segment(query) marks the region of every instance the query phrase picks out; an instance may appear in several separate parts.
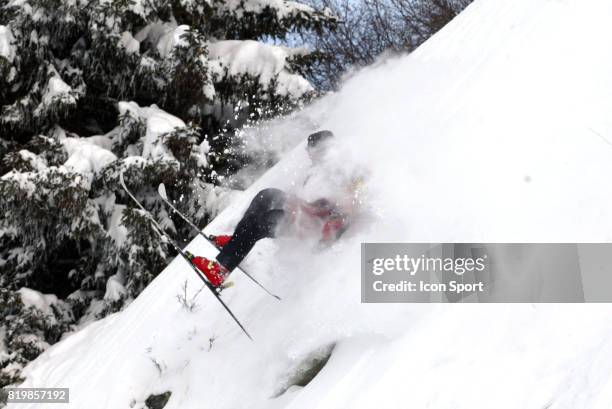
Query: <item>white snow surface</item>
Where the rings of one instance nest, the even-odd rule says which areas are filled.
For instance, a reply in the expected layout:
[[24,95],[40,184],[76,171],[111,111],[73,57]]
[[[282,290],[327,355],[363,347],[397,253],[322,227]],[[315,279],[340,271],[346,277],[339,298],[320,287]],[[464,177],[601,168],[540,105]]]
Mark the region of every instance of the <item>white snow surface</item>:
[[[71,408],[142,408],[149,394],[173,391],[166,408],[281,408],[302,409],[337,408],[534,409],[612,408],[612,308],[608,305],[515,304],[465,305],[360,304],[360,242],[531,242],[608,242],[612,237],[610,175],[612,171],[612,76],[612,27],[608,22],[612,7],[608,0],[478,0],[413,54],[384,61],[351,77],[339,93],[322,99],[308,110],[321,128],[332,128],[346,148],[341,164],[368,166],[370,207],[375,220],[349,230],[341,241],[325,252],[312,254],[305,241],[263,240],[243,263],[245,268],[284,299],[278,303],[237,271],[231,276],[236,285],[222,296],[255,338],[249,341],[206,289],[196,297],[197,307],[188,312],[176,300],[186,279],[190,297],[201,284],[182,259],[176,258],[127,309],[90,325],[52,347],[26,368],[24,387],[70,387]],[[230,231],[257,190],[271,186],[292,190],[291,180],[309,165],[301,143],[206,227],[211,234]],[[332,344],[336,345],[327,364],[306,387],[288,385],[302,359]],[[188,247],[192,252],[213,257],[216,251],[198,237]],[[8,408],[32,408],[36,405],[16,404]]]

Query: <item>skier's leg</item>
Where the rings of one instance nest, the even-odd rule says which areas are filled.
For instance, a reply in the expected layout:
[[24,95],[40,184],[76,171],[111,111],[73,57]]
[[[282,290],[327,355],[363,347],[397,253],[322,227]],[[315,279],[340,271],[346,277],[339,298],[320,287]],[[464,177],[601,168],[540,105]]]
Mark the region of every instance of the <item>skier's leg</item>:
[[283,209],[287,197],[286,193],[279,189],[271,188],[266,188],[268,189],[261,190],[253,199],[243,218],[246,217],[250,213],[259,213],[274,209]]
[[232,238],[217,256],[217,261],[229,270],[233,270],[246,256],[251,250],[258,240],[268,237],[274,237],[277,224],[284,217],[285,213],[283,209],[273,209],[261,214],[255,218],[250,218],[244,223],[240,223],[235,232]]
[[286,212],[282,209],[286,198],[286,194],[278,189],[267,189],[260,192],[253,200],[236,228],[231,240],[225,245],[216,258],[218,262],[226,268],[231,271],[243,260],[253,247],[258,240],[268,237],[274,237],[276,228],[279,222],[284,216]]

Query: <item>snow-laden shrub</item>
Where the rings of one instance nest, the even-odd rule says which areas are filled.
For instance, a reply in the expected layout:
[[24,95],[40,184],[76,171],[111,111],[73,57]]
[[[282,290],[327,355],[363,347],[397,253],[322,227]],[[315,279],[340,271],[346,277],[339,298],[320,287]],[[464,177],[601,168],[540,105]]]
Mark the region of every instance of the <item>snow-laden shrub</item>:
[[12,291],[0,287],[0,323],[2,323],[2,330],[0,340],[0,384],[5,385],[20,382],[19,373],[25,364],[35,358],[52,344],[58,341],[64,332],[70,328],[69,324],[72,320],[70,309],[66,304],[53,295],[44,295],[36,291],[26,288],[22,288],[18,291]]

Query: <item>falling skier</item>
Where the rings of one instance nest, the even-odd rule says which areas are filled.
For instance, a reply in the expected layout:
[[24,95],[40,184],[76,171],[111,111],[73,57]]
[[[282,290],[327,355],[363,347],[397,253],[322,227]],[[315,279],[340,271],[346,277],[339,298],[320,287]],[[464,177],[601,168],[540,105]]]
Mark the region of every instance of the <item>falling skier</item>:
[[[214,261],[186,252],[192,263],[203,273],[213,286],[220,287],[229,274],[236,268],[260,239],[276,237],[280,234],[312,234],[318,231],[321,235],[320,244],[329,244],[336,240],[347,228],[356,211],[361,200],[362,177],[338,178],[338,171],[332,176],[324,160],[334,138],[332,131],[323,130],[309,135],[307,143],[307,151],[312,163],[310,171],[306,176],[302,185],[302,191],[306,196],[320,194],[322,184],[331,187],[326,197],[309,202],[296,196],[278,189],[270,188],[260,191],[253,199],[235,229],[233,235],[211,236],[215,244],[221,250]],[[328,182],[334,179],[340,182],[335,185]]]

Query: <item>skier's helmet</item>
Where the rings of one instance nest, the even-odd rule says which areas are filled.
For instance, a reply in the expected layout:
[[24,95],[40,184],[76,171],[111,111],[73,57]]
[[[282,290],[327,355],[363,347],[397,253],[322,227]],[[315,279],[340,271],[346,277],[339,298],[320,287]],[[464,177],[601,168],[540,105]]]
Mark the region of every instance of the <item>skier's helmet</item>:
[[313,162],[317,162],[321,160],[325,153],[327,146],[329,142],[334,136],[332,132],[327,130],[323,130],[312,134],[308,136],[307,145],[307,151],[309,156]]
[[323,142],[328,140],[334,136],[334,135],[331,131],[327,130],[322,130],[309,135],[307,145],[309,150],[310,149],[320,146]]

